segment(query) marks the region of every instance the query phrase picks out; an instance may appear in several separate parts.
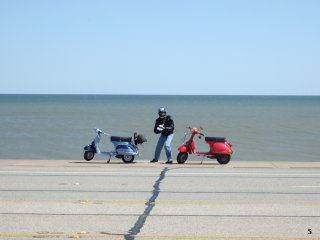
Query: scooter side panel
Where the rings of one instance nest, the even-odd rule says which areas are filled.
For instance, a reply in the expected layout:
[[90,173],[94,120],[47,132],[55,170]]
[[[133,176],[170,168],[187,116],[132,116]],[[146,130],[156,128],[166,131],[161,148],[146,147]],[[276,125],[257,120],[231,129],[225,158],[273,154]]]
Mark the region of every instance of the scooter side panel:
[[227,142],[213,142],[215,143],[210,143],[210,153],[219,154],[232,154],[233,152],[230,146]]
[[134,146],[133,146],[130,144],[120,144],[116,146],[116,151],[118,155],[137,155],[138,153]]

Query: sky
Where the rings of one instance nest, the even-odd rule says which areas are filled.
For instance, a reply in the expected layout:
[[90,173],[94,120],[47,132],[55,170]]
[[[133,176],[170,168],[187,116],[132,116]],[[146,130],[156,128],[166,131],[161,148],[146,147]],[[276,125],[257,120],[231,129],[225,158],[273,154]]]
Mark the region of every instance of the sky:
[[0,94],[155,94],[208,95],[320,95],[320,0],[150,0],[0,0]]

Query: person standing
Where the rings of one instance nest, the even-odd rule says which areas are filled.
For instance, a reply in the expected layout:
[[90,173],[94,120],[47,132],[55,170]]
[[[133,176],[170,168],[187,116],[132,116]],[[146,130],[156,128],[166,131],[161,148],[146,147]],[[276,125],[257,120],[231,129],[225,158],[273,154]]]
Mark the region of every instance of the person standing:
[[156,134],[160,134],[160,136],[157,143],[154,156],[154,159],[149,162],[153,163],[158,162],[162,149],[164,146],[166,152],[167,160],[166,164],[172,164],[173,162],[172,158],[171,143],[172,140],[174,135],[174,122],[170,115],[167,115],[166,111],[164,107],[160,107],[158,110],[158,115],[160,116],[156,119],[154,129],[154,133]]

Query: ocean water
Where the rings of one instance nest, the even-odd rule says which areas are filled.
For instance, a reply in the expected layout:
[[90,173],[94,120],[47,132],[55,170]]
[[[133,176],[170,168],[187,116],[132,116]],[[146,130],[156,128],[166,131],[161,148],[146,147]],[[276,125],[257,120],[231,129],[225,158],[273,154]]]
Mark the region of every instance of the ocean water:
[[[152,159],[158,136],[153,133],[154,122],[157,117],[157,110],[160,106],[164,106],[175,121],[176,128],[172,146],[174,159],[178,153],[177,148],[182,142],[187,126],[204,127],[203,133],[207,136],[225,137],[233,146],[234,153],[230,161],[320,161],[320,96],[314,96],[167,96],[145,95],[0,95],[0,147],[0,159],[62,159],[83,160],[83,147],[91,142],[95,136],[94,128],[97,127],[112,135],[123,136],[132,136],[134,132],[143,133],[149,141],[140,148],[140,156],[136,159],[145,160]],[[100,148],[105,151],[112,150],[112,146],[108,136],[103,136]],[[197,139],[199,151],[208,151],[208,145],[202,139]],[[105,160],[105,156],[99,155],[93,160]],[[191,160],[201,160],[201,157],[191,156]],[[163,150],[160,160],[165,160],[165,154]],[[215,161],[208,159],[204,161]]]

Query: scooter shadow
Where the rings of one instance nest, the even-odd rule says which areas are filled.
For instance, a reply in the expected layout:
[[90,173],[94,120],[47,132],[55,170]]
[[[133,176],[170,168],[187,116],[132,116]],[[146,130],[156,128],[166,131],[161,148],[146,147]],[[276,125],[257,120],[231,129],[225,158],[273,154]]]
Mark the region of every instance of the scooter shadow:
[[[111,162],[103,161],[78,161],[74,162],[69,162],[73,164],[92,165],[128,165],[126,166],[132,165],[141,164],[145,165],[146,164],[151,166],[155,164],[153,163],[145,162],[143,163],[139,162],[125,163],[121,161],[109,161]],[[179,164],[176,162],[175,161],[172,165],[183,167],[184,166],[220,166],[221,164],[214,162],[201,162],[195,161],[193,162],[187,162],[183,164]],[[165,162],[160,162],[156,165],[160,164],[167,165]]]
[[219,163],[209,162],[202,162],[204,163],[198,162],[187,162],[183,164],[179,164],[179,165],[183,165],[181,166],[186,165],[200,166],[204,165],[203,166],[211,165],[212,167],[212,165],[216,166],[220,165]]
[[136,162],[129,163],[125,163],[121,161],[115,162],[109,162],[109,163],[105,161],[92,161],[82,162],[84,161],[80,162],[81,161],[77,162],[79,161],[75,162],[71,162],[69,163],[77,164],[81,164],[96,165],[106,165],[104,164],[111,165],[119,165],[119,164],[123,165],[127,165],[136,164]]

